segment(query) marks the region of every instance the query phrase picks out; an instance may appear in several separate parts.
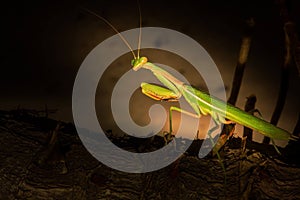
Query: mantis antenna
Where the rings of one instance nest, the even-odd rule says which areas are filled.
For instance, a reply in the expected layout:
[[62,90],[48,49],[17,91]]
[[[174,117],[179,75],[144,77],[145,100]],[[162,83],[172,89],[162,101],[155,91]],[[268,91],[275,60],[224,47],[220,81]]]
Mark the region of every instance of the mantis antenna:
[[139,0],[137,0],[139,12],[139,34],[138,43],[138,47],[137,58],[139,58],[141,44],[142,32],[142,27],[141,29],[142,25],[142,19],[141,8]]
[[[93,15],[98,18],[105,22],[108,25],[115,31],[126,45],[130,50],[135,60],[137,58],[132,48],[129,44],[128,42],[118,30],[107,20],[103,17],[88,9],[83,7],[82,9],[89,13],[89,14]],[[139,46],[140,48],[140,44],[141,36],[139,36]],[[138,49],[138,58],[139,56],[139,47]],[[140,35],[141,33],[141,26],[140,28]],[[140,11],[140,8],[139,9]],[[141,25],[141,22],[140,23]]]

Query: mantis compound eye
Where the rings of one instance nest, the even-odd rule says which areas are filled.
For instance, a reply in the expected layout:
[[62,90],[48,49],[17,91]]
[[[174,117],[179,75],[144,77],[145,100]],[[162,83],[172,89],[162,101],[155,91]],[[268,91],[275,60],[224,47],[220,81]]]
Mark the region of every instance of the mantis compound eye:
[[139,59],[141,64],[144,64],[148,62],[148,61],[147,57],[142,57]]

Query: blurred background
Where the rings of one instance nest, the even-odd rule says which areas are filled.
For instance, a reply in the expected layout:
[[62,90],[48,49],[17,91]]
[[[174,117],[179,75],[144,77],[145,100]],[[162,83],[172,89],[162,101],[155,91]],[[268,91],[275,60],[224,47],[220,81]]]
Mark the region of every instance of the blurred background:
[[[45,109],[45,105],[50,109],[58,109],[50,117],[72,123],[72,89],[76,74],[82,62],[92,49],[107,38],[116,34],[107,24],[82,10],[83,7],[94,11],[111,22],[120,32],[139,27],[139,15],[137,1],[133,0],[120,1],[114,0],[109,1],[97,0],[51,0],[33,1],[12,2],[2,10],[2,45],[0,83],[0,109],[7,110],[14,109],[18,107],[32,109]],[[272,0],[220,1],[161,1],[157,0],[147,1],[140,0],[143,27],[162,27],[177,30],[191,37],[204,47],[217,65],[224,81],[226,88],[227,95],[230,94],[234,72],[237,63],[241,42],[246,20],[253,16],[255,23],[253,33],[251,47],[241,87],[236,106],[243,109],[248,95],[255,94],[257,98],[256,106],[268,122],[271,117],[278,97],[281,70],[284,60],[284,39],[283,24],[277,1]],[[101,125],[116,132],[120,131],[114,124],[109,108],[111,91],[120,76],[130,69],[131,54],[128,53],[115,61],[100,80],[96,96],[97,108]],[[299,101],[300,83],[299,74],[296,67],[290,68],[289,87],[283,111],[277,126],[292,132],[296,123],[300,107]],[[195,86],[205,90],[201,76],[194,76],[193,72],[184,68],[189,63],[167,52],[151,51],[141,51],[158,63],[160,58],[166,60],[170,59],[169,63],[179,70],[184,70],[185,77]],[[130,107],[133,118],[138,124],[148,124],[147,106],[155,102],[136,91]],[[288,1],[291,15],[298,25],[299,31],[300,9],[300,2],[296,0]],[[257,142],[262,140],[261,135],[255,134],[254,138]],[[134,118],[136,112],[143,113]],[[237,132],[241,132],[241,127],[237,127]],[[205,128],[200,129],[205,132]]]

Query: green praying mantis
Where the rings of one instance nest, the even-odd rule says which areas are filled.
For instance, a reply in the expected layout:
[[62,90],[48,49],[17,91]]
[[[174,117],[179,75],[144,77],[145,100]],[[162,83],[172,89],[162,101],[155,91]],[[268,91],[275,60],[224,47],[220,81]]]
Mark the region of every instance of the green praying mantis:
[[[214,143],[211,134],[219,128],[220,124],[224,124],[237,123],[252,129],[266,136],[270,137],[272,141],[275,139],[282,140],[295,140],[298,138],[287,131],[275,126],[264,120],[248,113],[236,107],[214,97],[208,94],[182,82],[166,71],[158,66],[148,61],[147,57],[140,56],[141,32],[141,11],[140,14],[140,32],[138,40],[138,50],[136,55],[131,47],[124,37],[120,34],[114,26],[104,18],[89,10],[84,8],[85,11],[99,18],[109,25],[120,37],[130,50],[133,56],[133,60],[131,62],[132,69],[136,71],[141,69],[150,70],[153,74],[165,87],[143,82],[141,85],[142,93],[155,100],[162,101],[178,101],[179,98],[183,97],[188,103],[194,111],[196,113],[189,112],[178,107],[172,106],[170,107],[169,116],[169,132],[171,136],[173,131],[172,126],[172,112],[175,111],[188,115],[192,117],[199,118],[204,115],[210,115],[215,123],[216,126],[209,130],[208,134],[213,144]],[[273,143],[273,144],[277,151],[276,145]]]
[[294,136],[285,130],[281,129],[258,117],[252,115],[236,107],[229,104],[191,86],[187,85],[179,80],[163,69],[149,62],[146,57],[137,57],[132,60],[132,68],[136,71],[142,68],[145,69],[150,70],[165,87],[163,87],[147,83],[141,83],[142,92],[149,97],[155,100],[172,101],[176,101],[183,96],[195,112],[193,113],[186,111],[174,106],[170,107],[170,132],[172,132],[172,111],[178,111],[193,117],[199,118],[203,115],[210,115],[213,119],[216,125],[215,127],[209,130],[209,134],[218,128],[221,123],[225,124],[238,123],[261,133],[273,139],[284,140],[296,139]]

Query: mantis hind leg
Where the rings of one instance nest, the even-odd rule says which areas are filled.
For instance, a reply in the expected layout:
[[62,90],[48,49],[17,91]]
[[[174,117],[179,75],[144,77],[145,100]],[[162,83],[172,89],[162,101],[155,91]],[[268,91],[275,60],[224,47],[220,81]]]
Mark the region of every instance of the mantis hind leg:
[[274,139],[271,139],[271,142],[276,151],[279,155],[282,155],[278,148],[277,147],[275,143]]
[[[180,112],[195,118],[200,118],[201,116],[201,114],[200,113],[196,114],[189,112],[177,107],[172,106],[170,107],[169,118],[169,131],[168,136],[169,138],[165,139],[166,144],[170,139],[171,139],[173,130],[172,125],[172,111],[175,111]],[[219,116],[218,117],[214,115],[215,116],[212,116],[214,120],[215,126],[208,131],[208,135],[211,142],[214,147],[215,145],[215,143],[211,135],[215,131],[220,127],[220,122],[224,122],[231,123],[230,121],[227,121]],[[224,164],[222,162],[220,154],[217,152],[216,152],[218,159],[222,168],[224,172],[224,182],[226,186],[226,181],[227,177],[226,176],[226,172]]]
[[[270,138],[272,144],[276,151],[279,155],[282,155],[278,148],[277,147],[275,143],[274,139]],[[258,113],[259,116],[262,120],[263,118],[263,116],[262,115],[258,109],[254,109],[248,112],[252,113],[250,114]]]
[[[216,144],[213,139],[212,137],[212,133],[218,129],[219,129],[220,125],[217,121],[214,120],[215,126],[212,128],[207,132],[210,140],[212,144],[213,148]],[[224,173],[224,184],[226,185],[227,176],[226,175],[226,170],[221,158],[221,157],[218,151],[215,152],[215,153],[217,156],[220,164]],[[198,153],[200,154],[200,152]],[[198,156],[200,157],[200,155]]]

